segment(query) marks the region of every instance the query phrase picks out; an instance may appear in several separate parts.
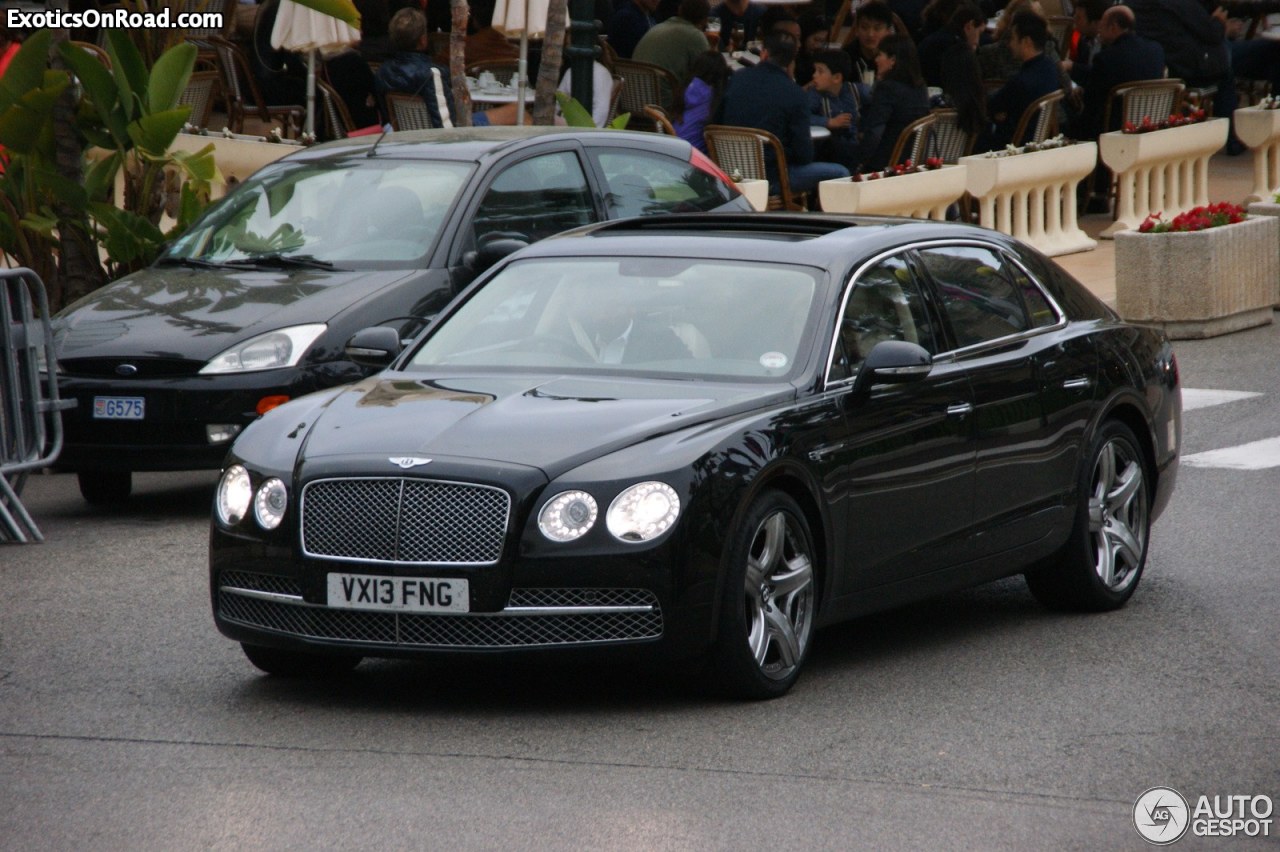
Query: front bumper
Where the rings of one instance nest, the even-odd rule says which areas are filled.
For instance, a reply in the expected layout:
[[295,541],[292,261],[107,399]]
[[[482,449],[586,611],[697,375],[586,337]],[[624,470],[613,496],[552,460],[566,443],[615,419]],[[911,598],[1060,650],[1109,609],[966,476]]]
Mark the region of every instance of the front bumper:
[[[77,407],[63,415],[65,442],[56,467],[71,470],[97,469],[143,471],[218,469],[232,441],[210,443],[206,428],[216,423],[244,427],[257,418],[258,401],[269,396],[285,396],[291,399],[345,381],[359,379],[358,373],[329,380],[325,373],[296,367],[236,375],[192,376],[131,381],[100,378],[65,376],[58,379],[61,396],[77,400]],[[144,420],[94,419],[94,398],[99,397],[141,397],[146,407]]]

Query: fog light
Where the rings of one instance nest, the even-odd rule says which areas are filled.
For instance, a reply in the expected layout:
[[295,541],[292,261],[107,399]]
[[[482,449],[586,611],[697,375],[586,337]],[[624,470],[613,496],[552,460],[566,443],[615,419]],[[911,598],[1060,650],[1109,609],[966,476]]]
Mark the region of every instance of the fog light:
[[265,414],[269,411],[289,401],[290,397],[287,395],[272,395],[261,398],[258,402],[256,408],[257,414],[261,416]]
[[206,424],[206,431],[208,443],[213,444],[218,444],[228,442],[238,435],[242,429],[242,425],[236,424]]

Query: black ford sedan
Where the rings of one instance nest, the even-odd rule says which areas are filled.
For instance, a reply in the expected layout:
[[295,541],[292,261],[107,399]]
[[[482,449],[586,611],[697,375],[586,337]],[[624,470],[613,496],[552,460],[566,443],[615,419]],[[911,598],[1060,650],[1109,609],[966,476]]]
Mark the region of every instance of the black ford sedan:
[[734,694],[778,696],[796,682],[817,627],[962,586],[1023,573],[1036,597],[1053,607],[1109,611],[1133,595],[1145,564],[1150,528],[1173,489],[1180,436],[1181,398],[1174,352],[1160,332],[1127,324],[1050,261],[1020,243],[986,230],[937,223],[775,215],[639,218],[577,231],[516,253],[451,303],[427,334],[402,353],[394,331],[369,328],[349,341],[349,358],[391,365],[375,377],[288,403],[249,426],[234,444],[217,491],[209,576],[215,622],[261,670],[282,674],[334,672],[372,657],[629,646],[709,661],[709,672]]
[[151,267],[104,287],[62,312],[58,348],[60,393],[80,404],[65,416],[66,439],[59,466],[79,472],[81,492],[91,503],[110,503],[129,496],[132,470],[218,469],[234,435],[263,412],[289,399],[369,375],[342,353],[345,341],[359,329],[388,322],[409,337],[436,311],[502,252],[571,228],[609,219],[676,211],[750,210],[748,203],[710,161],[682,140],[646,134],[555,128],[494,128],[407,133],[337,142],[301,151],[263,169],[205,215]]

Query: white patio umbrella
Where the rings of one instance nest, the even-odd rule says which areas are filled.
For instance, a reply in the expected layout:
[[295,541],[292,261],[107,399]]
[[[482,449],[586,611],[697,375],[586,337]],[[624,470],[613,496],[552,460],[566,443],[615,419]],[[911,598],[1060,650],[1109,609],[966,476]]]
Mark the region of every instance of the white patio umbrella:
[[530,38],[544,36],[547,28],[549,0],[497,0],[492,22],[493,27],[509,36],[518,34],[520,39],[517,90],[517,125],[523,124],[528,84],[527,69],[528,43]]
[[271,47],[307,54],[307,75],[305,133],[314,138],[315,114],[315,81],[317,53],[329,56],[339,53],[360,40],[360,31],[343,21],[290,0],[279,0],[279,7],[270,38]]

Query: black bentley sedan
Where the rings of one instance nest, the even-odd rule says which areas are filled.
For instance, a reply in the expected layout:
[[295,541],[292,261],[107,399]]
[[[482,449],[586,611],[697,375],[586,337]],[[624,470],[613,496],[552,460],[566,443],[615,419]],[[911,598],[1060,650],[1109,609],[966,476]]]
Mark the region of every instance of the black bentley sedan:
[[66,439],[59,466],[79,472],[81,491],[90,503],[110,503],[129,496],[132,470],[218,469],[234,435],[267,410],[297,396],[361,378],[369,373],[344,356],[343,343],[363,327],[389,323],[411,337],[419,326],[501,253],[570,228],[604,220],[674,211],[749,210],[748,202],[709,160],[682,140],[648,134],[557,128],[493,128],[418,132],[340,141],[298,152],[261,170],[203,217],[150,268],[106,286],[62,312],[58,363],[61,394],[80,403],[65,416]]
[[754,698],[781,695],[796,681],[819,626],[970,584],[1023,573],[1036,597],[1051,607],[1110,611],[1130,599],[1144,570],[1150,529],[1173,489],[1180,440],[1181,398],[1175,354],[1160,332],[1127,324],[1055,265],[1017,241],[973,227],[909,221],[755,214],[657,217],[600,225],[537,244],[508,258],[452,302],[424,336],[402,352],[395,331],[379,327],[356,334],[346,348],[351,359],[390,366],[375,377],[288,403],[250,425],[234,444],[217,490],[211,537],[211,598],[216,625],[261,669],[277,674],[331,673],[380,656],[631,646],[709,661],[708,671],[733,693]]

